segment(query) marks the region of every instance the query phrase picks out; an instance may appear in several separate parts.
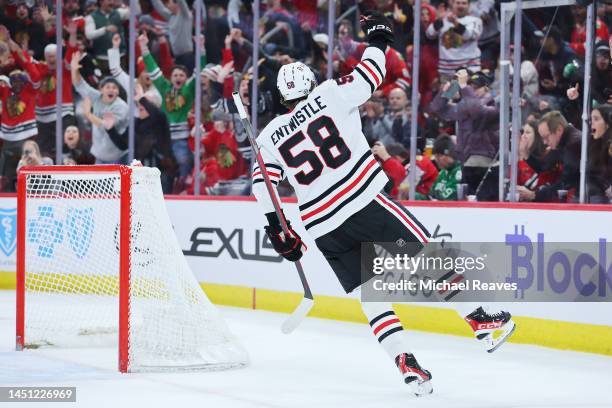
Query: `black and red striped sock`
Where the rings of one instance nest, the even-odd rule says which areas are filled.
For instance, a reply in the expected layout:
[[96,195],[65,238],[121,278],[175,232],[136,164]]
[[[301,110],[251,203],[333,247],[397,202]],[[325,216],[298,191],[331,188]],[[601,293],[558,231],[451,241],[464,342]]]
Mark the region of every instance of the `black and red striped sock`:
[[409,349],[401,321],[396,315],[390,303],[378,302],[362,302],[362,307],[371,327],[373,333],[381,345],[393,360],[399,355],[403,353],[410,353]]

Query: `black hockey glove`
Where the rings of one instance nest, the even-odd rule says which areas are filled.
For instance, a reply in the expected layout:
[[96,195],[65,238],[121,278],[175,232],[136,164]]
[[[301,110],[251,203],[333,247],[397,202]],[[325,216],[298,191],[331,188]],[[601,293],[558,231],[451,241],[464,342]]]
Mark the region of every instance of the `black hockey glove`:
[[392,25],[388,19],[381,13],[377,11],[370,11],[361,16],[360,21],[362,29],[366,35],[367,42],[380,48],[379,44],[385,46],[392,44],[394,40]]
[[276,252],[283,256],[287,260],[294,262],[300,259],[307,248],[298,234],[293,230],[289,221],[285,218],[290,235],[291,236],[287,236],[283,233],[281,225],[275,212],[265,214],[269,224],[269,225],[264,228],[266,233],[270,240]]

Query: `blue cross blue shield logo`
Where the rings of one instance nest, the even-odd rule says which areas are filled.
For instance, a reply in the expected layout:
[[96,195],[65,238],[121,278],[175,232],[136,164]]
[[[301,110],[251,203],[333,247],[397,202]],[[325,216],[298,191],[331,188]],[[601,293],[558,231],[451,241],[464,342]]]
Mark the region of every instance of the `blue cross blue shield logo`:
[[38,217],[29,220],[27,227],[27,241],[38,245],[37,256],[44,258],[52,258],[55,251],[55,246],[63,242],[63,222],[55,218],[54,209],[50,206],[40,206],[38,209]]
[[70,245],[75,255],[81,260],[86,255],[90,245],[93,234],[94,228],[93,208],[86,208],[84,209],[73,209],[66,218],[65,225]]
[[11,256],[14,252],[16,248],[17,213],[16,208],[8,209],[0,209],[0,251],[7,256]]

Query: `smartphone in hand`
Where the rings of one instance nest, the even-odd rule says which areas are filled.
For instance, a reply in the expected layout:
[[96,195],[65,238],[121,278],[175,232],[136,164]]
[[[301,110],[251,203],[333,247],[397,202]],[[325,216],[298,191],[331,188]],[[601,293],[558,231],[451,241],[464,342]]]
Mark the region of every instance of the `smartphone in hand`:
[[441,97],[447,99],[451,99],[460,91],[460,87],[458,82],[457,80],[453,80],[452,82],[451,80],[451,84],[449,87],[446,91],[442,93]]

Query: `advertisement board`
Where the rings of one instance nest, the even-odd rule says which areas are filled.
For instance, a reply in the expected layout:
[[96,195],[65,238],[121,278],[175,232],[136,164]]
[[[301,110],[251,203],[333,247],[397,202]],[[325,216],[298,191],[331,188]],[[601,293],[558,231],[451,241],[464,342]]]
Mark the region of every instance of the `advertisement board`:
[[[251,197],[205,197],[198,199],[174,196],[166,198],[166,205],[180,246],[198,280],[205,283],[297,293],[302,290],[294,267],[275,253],[263,230],[266,221],[257,203]],[[533,242],[540,240],[547,242],[608,242],[612,228],[612,218],[609,206],[525,205],[486,203],[405,203],[406,207],[418,218],[436,239],[466,242],[508,242],[519,239]],[[345,294],[331,269],[301,224],[295,202],[290,199],[284,203],[285,212],[296,230],[301,234],[309,248],[302,260],[313,294],[344,298],[357,296]],[[512,304],[513,314],[542,318],[612,326],[612,307],[608,304],[582,304],[577,307],[573,304],[526,304]],[[16,242],[16,197],[0,197],[0,270],[14,273]],[[446,307],[443,303],[427,306]],[[612,257],[607,261],[609,269]]]
[[17,220],[16,197],[8,196],[0,197],[0,271],[15,271],[16,262],[17,224]]
[[[242,198],[237,200],[219,199],[194,200],[168,199],[167,206],[180,244],[195,274],[201,281],[284,291],[300,292],[300,281],[291,264],[276,256],[265,236],[263,228],[266,222],[256,202]],[[519,239],[535,242],[539,239],[550,242],[596,242],[609,239],[612,223],[611,213],[604,207],[596,207],[592,210],[569,210],[562,207],[498,208],[488,205],[466,203],[462,206],[426,206],[420,203],[413,205],[407,203],[407,207],[436,238],[464,242],[508,242]],[[303,265],[313,292],[319,295],[353,297],[344,293],[333,272],[300,223],[296,205],[290,200],[284,204],[285,212],[296,230],[304,239],[309,248],[303,259]],[[608,304],[581,304],[579,308],[570,303],[540,304],[512,304],[513,311],[519,315],[588,323],[612,325],[612,307]],[[445,307],[444,303],[427,305]]]

